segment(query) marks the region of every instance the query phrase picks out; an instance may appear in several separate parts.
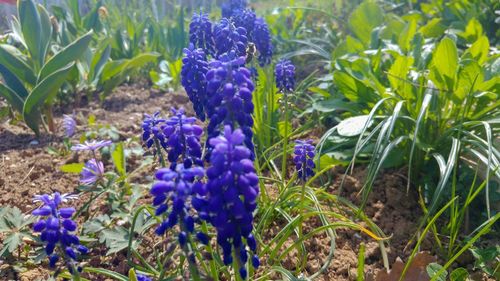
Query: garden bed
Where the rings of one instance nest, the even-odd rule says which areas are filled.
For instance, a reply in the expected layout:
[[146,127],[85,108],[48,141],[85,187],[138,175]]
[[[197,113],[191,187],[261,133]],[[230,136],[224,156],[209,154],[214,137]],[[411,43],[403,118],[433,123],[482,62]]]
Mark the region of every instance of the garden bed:
[[[0,202],[2,206],[10,205],[18,207],[24,212],[29,212],[38,206],[32,202],[34,195],[54,192],[73,193],[78,185],[79,175],[64,173],[59,168],[65,164],[79,162],[78,154],[58,155],[53,152],[62,149],[62,132],[54,136],[44,135],[37,142],[29,129],[23,126],[4,123],[0,128]],[[86,120],[90,114],[95,115],[97,124],[115,126],[122,142],[128,139],[138,141],[142,131],[141,124],[144,113],[152,113],[158,110],[166,112],[173,106],[189,108],[188,97],[183,93],[166,93],[150,89],[145,84],[124,85],[116,89],[101,106],[98,102],[83,102],[73,110],[78,119]],[[403,171],[393,170],[382,174],[377,181],[366,208],[366,215],[375,222],[389,238],[388,257],[391,264],[399,257],[405,259],[412,247],[405,251],[406,244],[414,234],[420,213],[417,205],[418,199],[416,192],[406,193],[406,179]],[[384,267],[378,242],[359,232],[345,229],[337,231],[336,248],[334,258],[329,268],[318,280],[355,280],[357,273],[357,259],[360,243],[366,243],[366,271],[368,276],[373,276]],[[364,166],[356,168],[353,174],[347,176],[343,190],[339,193],[339,188],[344,172],[342,167],[332,169],[333,184],[327,190],[350,200],[355,204],[359,203],[358,193],[366,173]],[[307,241],[306,245],[308,252],[307,275],[318,271],[328,256],[330,240],[323,232]],[[15,280],[31,280],[40,274],[40,267],[13,275],[13,265],[7,262],[0,266],[2,272],[1,278],[16,276]],[[126,274],[127,269],[125,257],[119,253],[107,266],[110,269]],[[297,263],[297,252],[293,252],[282,262],[285,268],[292,270]],[[284,225],[276,224],[270,229],[268,238],[273,237]],[[305,229],[318,226],[318,221],[311,220],[306,223]],[[62,122],[62,112],[58,112],[56,119],[58,123]],[[145,172],[142,176],[150,177],[154,169]],[[89,263],[102,263],[101,257],[96,258],[100,261],[93,260]],[[146,194],[148,185],[144,184]],[[134,159],[127,164],[134,164]],[[424,244],[423,249],[429,248]]]

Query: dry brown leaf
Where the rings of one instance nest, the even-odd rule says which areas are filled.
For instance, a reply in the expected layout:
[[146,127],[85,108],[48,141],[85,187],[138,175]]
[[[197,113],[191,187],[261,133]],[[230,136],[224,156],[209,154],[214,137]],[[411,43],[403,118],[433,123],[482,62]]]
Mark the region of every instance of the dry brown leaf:
[[[431,263],[436,262],[436,256],[431,256],[429,252],[418,252],[415,256],[405,275],[404,281],[429,281],[430,279],[427,273],[426,269],[427,265]],[[392,266],[392,269],[388,272],[384,270],[378,272],[375,281],[398,281],[405,266],[402,260],[398,257],[395,262]]]

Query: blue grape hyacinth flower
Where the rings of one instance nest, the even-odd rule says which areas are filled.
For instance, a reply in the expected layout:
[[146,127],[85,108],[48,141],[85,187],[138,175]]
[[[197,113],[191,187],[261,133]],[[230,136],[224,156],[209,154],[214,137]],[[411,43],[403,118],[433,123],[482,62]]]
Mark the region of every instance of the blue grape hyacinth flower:
[[138,274],[137,275],[137,281],[152,281],[152,279],[151,278],[144,275]]
[[[256,241],[252,234],[253,226],[253,213],[257,205],[256,201],[259,193],[258,178],[253,163],[250,159],[251,151],[243,145],[245,136],[240,129],[233,130],[228,124],[224,129],[224,133],[217,137],[210,139],[209,143],[213,150],[210,157],[210,166],[206,172],[208,180],[205,186],[197,192],[197,196],[193,200],[193,205],[198,211],[200,218],[209,222],[217,229],[217,242],[222,249],[224,262],[227,266],[232,263],[234,253],[240,260],[240,264],[245,264],[248,259],[248,251],[255,253],[256,249]],[[246,270],[242,266],[241,276],[246,279]],[[258,266],[258,257],[253,257],[253,265]]]
[[199,13],[194,13],[189,27],[189,39],[190,43],[196,48],[200,48],[208,55],[215,56],[215,44],[214,40],[212,24],[207,14],[205,14],[200,11]]
[[165,125],[161,128],[166,138],[166,145],[168,153],[168,159],[174,168],[180,160],[187,169],[194,165],[200,166],[204,164],[201,159],[202,155],[202,148],[200,142],[201,135],[203,134],[203,129],[199,126],[195,124],[197,118],[193,117],[189,117],[184,114],[184,109],[178,109],[172,108],[173,116],[166,120]]
[[223,54],[228,53],[232,51],[236,52],[237,56],[245,56],[248,42],[247,31],[244,27],[237,27],[227,18],[222,18],[214,27],[214,34],[216,50],[216,57],[219,57]]
[[294,161],[298,173],[298,177],[304,182],[310,177],[314,176],[315,163],[314,162],[315,152],[315,148],[312,144],[312,140],[297,140],[295,145],[294,154]]
[[182,60],[183,63],[181,73],[181,82],[186,91],[189,98],[193,105],[193,107],[197,116],[200,120],[204,121],[206,116],[205,107],[207,99],[206,86],[207,82],[206,79],[206,75],[208,71],[208,64],[206,55],[201,48],[196,49],[192,43],[189,47],[184,49],[184,57]]
[[63,195],[57,192],[52,195],[47,194],[36,196],[34,202],[41,202],[44,204],[31,213],[35,216],[41,217],[33,226],[33,231],[41,233],[40,238],[45,246],[45,252],[49,258],[49,264],[51,268],[55,267],[61,256],[71,273],[74,269],[74,265],[77,259],[78,254],[85,254],[89,251],[85,246],[81,245],[78,237],[75,233],[77,226],[76,222],[71,218],[76,211],[73,207],[66,207],[62,208],[60,205],[71,197]]
[[252,39],[252,35],[256,21],[257,17],[254,11],[253,11],[249,9],[241,9],[234,11],[231,17],[231,19],[236,27],[243,27],[246,31],[248,40],[253,41]]
[[289,92],[293,92],[295,88],[295,67],[290,60],[282,59],[276,64],[275,71],[275,75],[276,85],[279,90],[284,93]]
[[167,121],[160,117],[160,112],[156,111],[153,115],[144,114],[145,117],[142,124],[143,134],[142,139],[146,146],[150,149],[157,141],[164,149],[166,146],[166,139],[160,127]]
[[222,3],[221,7],[222,13],[222,17],[230,18],[236,11],[244,9],[247,7],[247,0],[229,0],[227,1]]
[[273,48],[269,28],[267,24],[263,18],[257,18],[255,21],[254,29],[252,33],[252,40],[254,43],[259,54],[258,58],[260,66],[264,66],[271,63],[273,52]]
[[229,125],[233,128],[240,128],[245,136],[244,143],[251,152],[251,159],[254,158],[253,130],[252,132],[253,122],[252,116],[254,109],[254,105],[252,99],[252,95],[254,88],[250,70],[243,66],[245,61],[245,57],[237,57],[235,53],[231,52],[222,56],[219,60],[215,60],[210,63],[207,75],[207,94],[209,98],[207,105],[207,114],[210,119],[207,129],[209,139],[218,136],[223,130],[223,126]]
[[203,184],[198,180],[204,176],[205,172],[203,168],[199,167],[185,168],[181,163],[173,169],[169,168],[163,168],[158,170],[155,175],[158,181],[153,184],[150,192],[154,197],[153,204],[156,208],[155,216],[162,216],[165,220],[156,228],[156,235],[164,235],[166,231],[172,228],[176,225],[179,225],[180,229],[178,236],[178,240],[181,246],[185,246],[188,241],[189,234],[193,233],[195,220],[192,215],[191,198],[197,189],[202,189]]

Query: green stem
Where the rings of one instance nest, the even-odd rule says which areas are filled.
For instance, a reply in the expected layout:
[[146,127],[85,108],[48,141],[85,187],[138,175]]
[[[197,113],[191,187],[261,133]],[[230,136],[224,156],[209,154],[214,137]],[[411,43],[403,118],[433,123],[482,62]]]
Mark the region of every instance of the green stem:
[[166,167],[166,163],[164,157],[163,158],[162,148],[159,143],[157,139],[155,137],[154,139],[155,147],[156,147],[158,154],[159,160],[160,158],[160,162],[162,166],[162,167]]
[[281,174],[281,178],[284,179],[286,178],[287,166],[288,146],[288,122],[289,124],[288,115],[288,103],[287,94],[286,91],[283,95],[284,105],[284,131],[283,148],[282,169]]
[[[208,252],[212,258],[209,262],[211,275],[210,277],[213,278],[214,281],[219,281],[219,276],[216,263],[213,257],[214,257],[214,251],[210,243],[209,242],[206,246]],[[202,227],[203,234],[204,233],[208,233],[208,228],[206,222],[203,222]]]

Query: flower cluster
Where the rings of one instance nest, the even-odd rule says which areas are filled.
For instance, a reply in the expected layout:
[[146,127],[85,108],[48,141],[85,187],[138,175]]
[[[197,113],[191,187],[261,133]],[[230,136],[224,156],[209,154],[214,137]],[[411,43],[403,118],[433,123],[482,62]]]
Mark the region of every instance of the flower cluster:
[[[252,234],[253,212],[256,208],[256,200],[259,192],[258,179],[253,163],[250,159],[251,151],[243,145],[245,136],[240,129],[233,130],[228,124],[224,129],[223,135],[210,139],[209,143],[213,150],[210,159],[210,166],[206,172],[208,180],[204,188],[199,190],[198,197],[193,199],[193,205],[198,211],[200,218],[209,221],[217,230],[217,242],[223,250],[223,260],[226,265],[231,264],[233,251],[238,254],[241,264],[245,264],[248,259],[248,252],[256,253],[256,243]],[[247,273],[244,266],[240,270],[241,278],[246,278]],[[252,264],[257,267],[259,263],[255,255],[252,259]],[[248,248],[244,245],[245,241]]]
[[175,170],[168,168],[163,168],[157,171],[155,176],[158,181],[151,187],[151,193],[154,197],[153,204],[156,208],[156,215],[167,218],[157,227],[156,232],[158,235],[162,235],[168,230],[179,224],[180,230],[178,237],[179,243],[184,247],[188,241],[189,234],[194,232],[194,219],[191,214],[190,198],[196,189],[202,189],[202,183],[195,180],[204,176],[204,169],[200,167],[186,168],[182,165],[177,165]]
[[181,82],[189,97],[198,118],[203,121],[205,120],[205,109],[204,107],[206,103],[206,79],[205,77],[208,70],[208,65],[206,55],[202,49],[195,49],[194,45],[191,43],[189,47],[184,49],[184,53],[183,64],[181,72]]
[[104,174],[104,166],[102,162],[97,160],[93,158],[93,159],[88,160],[85,164],[81,174],[80,182],[85,185],[92,185],[96,183]]
[[247,32],[247,36],[250,41],[254,41],[251,39],[252,35],[257,18],[255,12],[249,9],[240,9],[235,11],[234,10],[233,16],[232,14],[231,18],[233,22],[236,27],[244,27]]
[[152,281],[152,279],[144,275],[138,274],[137,275],[137,281]]
[[304,140],[297,140],[295,145],[294,154],[294,161],[296,168],[298,172],[298,176],[302,181],[306,181],[306,180],[314,175],[315,164],[313,160],[315,155],[315,148],[312,144],[311,140],[302,141]]
[[252,33],[252,39],[259,53],[258,59],[261,66],[267,65],[271,63],[273,52],[273,47],[271,42],[271,38],[269,28],[267,24],[263,18],[257,18],[254,25],[254,29]]
[[207,129],[209,138],[215,137],[221,133],[223,125],[231,125],[232,128],[240,127],[245,136],[245,145],[250,149],[252,160],[254,147],[252,140],[253,133],[252,130],[253,123],[252,114],[254,110],[254,106],[252,100],[252,93],[254,89],[254,85],[251,79],[251,73],[244,65],[245,57],[236,57],[234,53],[223,55],[220,60],[214,60],[209,65],[209,70],[207,74],[207,95],[210,96],[207,107],[207,114],[211,118]]
[[214,27],[214,35],[216,50],[216,56],[219,57],[223,54],[229,53],[230,51],[234,51],[239,56],[244,56],[246,53],[247,43],[248,45],[247,30],[242,27],[236,27],[230,20],[226,18],[222,18]]
[[240,10],[245,9],[247,5],[247,0],[227,0],[229,1],[223,3],[221,6],[222,13],[222,17],[231,18],[229,17],[233,16],[234,12]]
[[160,112],[156,111],[153,115],[146,114],[142,124],[143,134],[142,138],[147,147],[150,148],[157,142],[161,147],[166,148],[166,141],[165,137],[161,128],[166,121],[166,120],[160,117]]
[[290,60],[280,60],[276,65],[275,70],[275,74],[276,84],[278,88],[281,92],[292,92],[295,87],[295,67]]
[[184,113],[184,109],[172,109],[173,116],[166,121],[162,129],[163,132],[166,138],[166,142],[168,154],[168,159],[174,168],[180,158],[186,168],[189,168],[194,165],[201,166],[203,163],[201,159],[202,155],[202,149],[200,143],[200,138],[204,130],[199,126],[195,124],[197,118],[193,117],[187,117]]
[[200,10],[200,13],[195,13],[192,18],[189,28],[189,39],[190,43],[194,45],[194,48],[200,48],[208,54],[213,55],[215,54],[215,45],[214,38],[212,32],[212,24],[209,19],[207,14],[203,14]]
[[71,273],[73,271],[75,262],[77,259],[77,251],[81,254],[85,254],[89,251],[85,246],[81,245],[78,237],[74,233],[77,228],[77,223],[70,218],[75,213],[75,209],[71,207],[64,208],[60,208],[61,203],[67,201],[67,197],[56,192],[52,196],[47,194],[41,195],[35,197],[36,202],[41,201],[43,205],[33,211],[33,215],[41,217],[33,226],[34,232],[41,232],[40,239],[45,245],[45,251],[49,259],[49,263],[50,267],[55,267],[61,255]]

